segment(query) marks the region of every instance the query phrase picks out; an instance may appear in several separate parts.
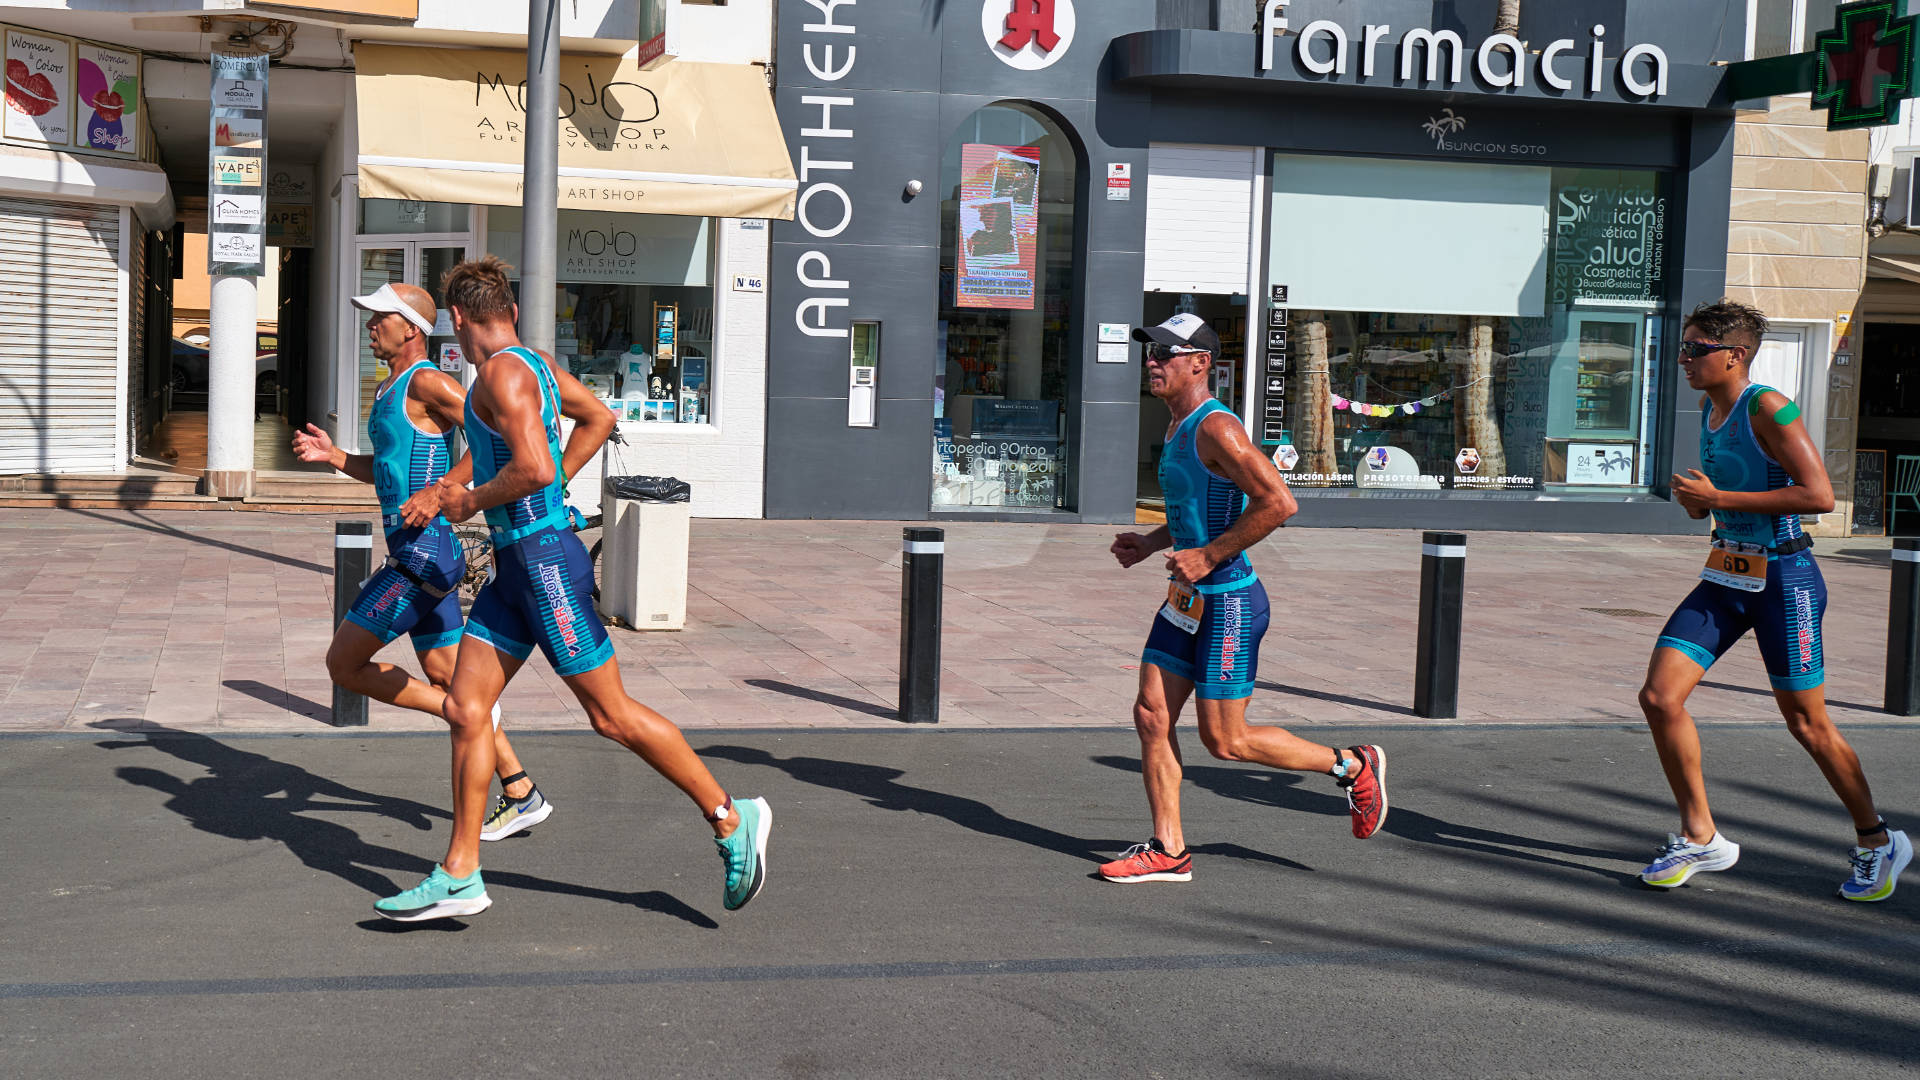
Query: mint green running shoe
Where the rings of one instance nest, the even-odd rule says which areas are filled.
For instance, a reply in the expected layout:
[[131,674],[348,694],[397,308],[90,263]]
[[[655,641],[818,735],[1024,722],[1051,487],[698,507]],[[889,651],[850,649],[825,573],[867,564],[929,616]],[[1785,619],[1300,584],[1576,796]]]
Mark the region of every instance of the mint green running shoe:
[[377,900],[374,905],[379,915],[391,920],[405,922],[474,915],[486,910],[491,903],[478,868],[466,878],[454,879],[437,863],[432,872],[417,886],[394,896]]
[[715,837],[715,843],[726,866],[724,900],[727,910],[739,910],[754,898],[764,886],[766,875],[766,850],[772,815],[770,807],[763,797],[734,802],[734,807],[740,817],[740,824],[726,839]]

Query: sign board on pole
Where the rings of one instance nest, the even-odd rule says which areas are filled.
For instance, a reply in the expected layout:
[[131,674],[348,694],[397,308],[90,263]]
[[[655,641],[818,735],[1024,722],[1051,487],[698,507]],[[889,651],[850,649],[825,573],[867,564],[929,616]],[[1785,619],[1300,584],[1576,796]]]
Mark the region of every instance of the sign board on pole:
[[638,28],[636,36],[639,42],[637,58],[641,70],[646,71],[660,67],[676,58],[680,52],[679,29],[679,0],[637,0]]
[[268,215],[261,210],[267,192],[266,127],[268,59],[264,54],[226,54],[217,52],[212,55],[209,128],[208,273],[213,276],[259,276],[263,271]]

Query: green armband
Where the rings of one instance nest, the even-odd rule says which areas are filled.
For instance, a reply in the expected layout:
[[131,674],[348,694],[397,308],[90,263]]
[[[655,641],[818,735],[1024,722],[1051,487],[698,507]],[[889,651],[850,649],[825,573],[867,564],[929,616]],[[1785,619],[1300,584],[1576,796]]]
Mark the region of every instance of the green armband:
[[1777,411],[1772,419],[1781,426],[1787,426],[1800,417],[1801,411],[1797,404],[1789,401],[1786,405]]

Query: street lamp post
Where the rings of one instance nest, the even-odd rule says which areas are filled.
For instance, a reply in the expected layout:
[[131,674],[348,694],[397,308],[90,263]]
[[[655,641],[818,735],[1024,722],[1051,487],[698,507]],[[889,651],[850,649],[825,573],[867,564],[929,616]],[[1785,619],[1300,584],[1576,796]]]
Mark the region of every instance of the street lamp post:
[[526,134],[523,174],[523,210],[519,336],[525,345],[552,355],[555,338],[557,239],[558,102],[560,51],[560,0],[530,0],[528,31],[528,69],[525,100]]

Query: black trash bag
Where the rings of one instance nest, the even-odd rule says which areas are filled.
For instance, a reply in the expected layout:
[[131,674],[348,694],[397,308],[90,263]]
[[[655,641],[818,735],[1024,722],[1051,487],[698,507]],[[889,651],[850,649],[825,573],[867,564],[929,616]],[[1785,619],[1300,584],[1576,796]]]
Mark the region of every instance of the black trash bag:
[[669,477],[629,475],[608,477],[616,498],[658,503],[684,503],[690,500],[690,485],[677,478]]

